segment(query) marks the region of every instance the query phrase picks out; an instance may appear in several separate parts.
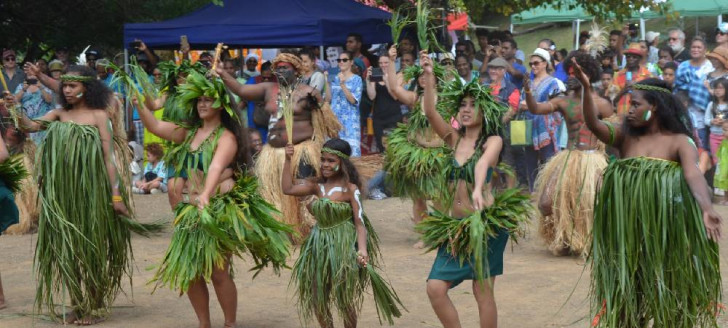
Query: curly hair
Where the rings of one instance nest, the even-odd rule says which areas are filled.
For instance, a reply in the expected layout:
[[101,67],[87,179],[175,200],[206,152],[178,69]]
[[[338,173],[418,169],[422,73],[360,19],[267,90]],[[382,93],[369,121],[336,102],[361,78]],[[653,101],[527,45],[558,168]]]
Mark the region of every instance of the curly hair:
[[145,149],[148,153],[153,155],[160,159],[162,158],[164,154],[164,150],[160,144],[158,143],[151,143],[147,145],[146,145]]
[[[351,183],[357,186],[361,191],[362,187],[361,180],[358,172],[354,164],[347,158],[339,158],[341,162],[341,167],[340,171],[344,174],[344,179],[347,183]],[[340,152],[350,157],[352,151],[350,146],[348,142],[338,138],[333,138],[325,142],[323,146],[325,148],[329,148]],[[325,182],[325,178],[321,177],[320,182]]]
[[[72,65],[67,69],[66,74],[90,77],[93,79],[87,81],[81,82],[85,88],[83,95],[86,104],[89,108],[99,110],[106,110],[111,102],[113,91],[96,78],[96,71],[89,67],[78,65]],[[61,83],[59,89],[57,91],[58,95],[62,95],[59,98],[60,103],[64,109],[71,109],[71,105],[68,103],[63,95],[63,83]]]
[[[655,115],[661,127],[673,133],[679,134],[683,134],[691,138],[694,138],[692,121],[686,108],[678,98],[671,93],[654,90],[645,90],[632,88],[631,93],[640,92],[644,100],[651,105],[656,106]],[[638,84],[656,87],[671,91],[671,89],[666,82],[656,78],[649,78],[636,83]],[[638,128],[630,127],[625,119],[625,128],[629,135],[643,135],[646,131],[646,127],[642,128]]]
[[580,65],[584,73],[588,76],[590,83],[594,83],[598,82],[600,78],[600,74],[601,66],[599,62],[595,59],[588,53],[577,51],[573,51],[564,59],[563,63],[563,67],[565,72],[569,73],[573,67],[572,58],[575,58],[577,63]]

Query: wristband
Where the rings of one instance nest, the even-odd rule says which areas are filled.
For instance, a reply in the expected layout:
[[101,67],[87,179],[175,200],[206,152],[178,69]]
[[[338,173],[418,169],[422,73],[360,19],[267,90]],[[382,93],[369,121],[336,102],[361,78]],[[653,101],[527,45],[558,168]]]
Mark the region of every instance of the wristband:
[[121,202],[123,201],[122,197],[119,195],[116,195],[112,196],[112,202],[116,203]]

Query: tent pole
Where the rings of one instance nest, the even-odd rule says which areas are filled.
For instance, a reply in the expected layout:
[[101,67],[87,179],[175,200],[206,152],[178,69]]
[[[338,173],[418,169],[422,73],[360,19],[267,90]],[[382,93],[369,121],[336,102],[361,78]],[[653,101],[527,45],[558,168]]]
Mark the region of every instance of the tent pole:
[[[240,61],[241,63],[240,68],[238,72],[238,73],[242,78],[242,73],[245,67],[245,63],[244,48],[241,47],[240,50]],[[261,59],[260,57],[259,62],[262,63],[262,58]]]
[[722,15],[723,14],[717,16],[717,23],[719,26],[722,22]]
[[509,29],[512,34],[514,30],[514,26],[511,22]]
[[695,32],[696,30],[695,34],[696,36],[699,35],[700,32],[699,27],[699,17],[696,17],[696,23]]
[[645,40],[646,30],[646,21],[642,16],[640,19],[640,24],[641,40]]
[[580,24],[581,19],[577,19],[576,22],[576,27],[574,35],[575,41],[574,46],[574,50],[578,50],[579,46],[579,42]]

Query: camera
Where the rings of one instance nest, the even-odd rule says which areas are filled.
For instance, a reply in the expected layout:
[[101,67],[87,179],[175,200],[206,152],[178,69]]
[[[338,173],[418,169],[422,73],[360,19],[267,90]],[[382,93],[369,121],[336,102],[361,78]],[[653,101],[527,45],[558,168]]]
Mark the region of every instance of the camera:
[[371,82],[379,82],[383,81],[383,70],[380,68],[375,68],[372,68],[371,75],[369,78]]
[[34,85],[38,83],[38,79],[32,78],[28,79],[26,79],[26,82],[30,85]]
[[132,48],[136,49],[140,47],[141,45],[141,41],[134,41],[129,43],[129,47]]
[[492,39],[490,40],[489,40],[488,44],[495,47],[501,45],[501,40],[497,39]]

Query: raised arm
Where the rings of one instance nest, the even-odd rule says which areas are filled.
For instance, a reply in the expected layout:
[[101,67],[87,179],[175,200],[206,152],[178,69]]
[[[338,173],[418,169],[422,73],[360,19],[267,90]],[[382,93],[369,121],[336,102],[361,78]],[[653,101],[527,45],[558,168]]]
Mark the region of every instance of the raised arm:
[[60,89],[60,82],[52,78],[41,71],[36,64],[29,62],[24,65],[24,70],[27,75],[35,75],[41,83],[50,89],[56,92]]
[[264,100],[266,91],[265,84],[241,84],[232,76],[225,71],[222,67],[222,65],[218,65],[214,72],[220,77],[227,88],[232,92],[237,95],[244,100]]
[[703,219],[708,237],[717,242],[721,235],[721,227],[722,219],[718,213],[714,210],[712,203],[710,189],[702,173],[698,168],[698,156],[697,149],[692,140],[681,136],[678,151],[680,161],[686,181],[703,213]]
[[585,95],[587,95],[583,100],[583,114],[584,120],[587,126],[598,139],[610,146],[617,146],[621,144],[623,137],[620,128],[613,125],[613,124],[599,120],[598,113],[593,97],[591,95],[593,90],[588,78],[574,58],[572,58],[575,75],[582,85]]
[[145,98],[144,103],[147,109],[151,110],[152,111],[156,111],[162,108],[167,99],[168,95],[166,92],[159,97],[155,99],[148,95]]
[[4,162],[5,161],[9,158],[9,152],[2,137],[2,134],[0,134],[0,163]]
[[456,134],[454,128],[447,122],[443,118],[436,110],[436,84],[437,82],[433,72],[432,62],[425,51],[421,51],[420,62],[424,70],[423,74],[425,81],[422,107],[427,118],[436,133],[447,143],[451,146],[454,146],[455,141],[452,137]]
[[296,196],[300,197],[315,194],[315,185],[307,183],[294,185],[293,182],[293,175],[292,168],[291,159],[294,153],[294,148],[293,144],[288,143],[285,148],[286,152],[286,156],[283,170],[281,180],[281,184],[283,193],[287,195]]
[[158,120],[151,111],[135,99],[134,98],[133,103],[137,108],[139,116],[145,128],[157,136],[166,140],[176,143],[183,143],[186,136],[186,130],[173,123]]
[[524,84],[524,89],[526,104],[529,111],[534,114],[543,115],[552,113],[558,110],[557,102],[558,100],[554,99],[541,103],[537,102],[531,91],[529,81]]
[[367,87],[366,89],[367,95],[370,100],[374,101],[376,97],[376,89],[375,82],[371,81],[370,77],[372,73],[372,67],[370,66],[367,70],[366,79],[366,83]]
[[[25,114],[21,112],[18,117],[19,123],[19,128],[26,132],[36,132],[44,129],[44,125],[38,122],[41,121],[54,121],[58,119],[58,110],[51,110],[41,117],[34,120],[29,119]],[[5,106],[15,106],[15,98],[9,92],[5,91],[4,98],[5,102]]]
[[392,94],[396,100],[405,105],[410,107],[414,107],[417,101],[417,94],[414,92],[406,90],[398,81],[394,63],[395,63],[397,50],[394,44],[389,50],[390,64],[387,69],[386,76]]
[[485,149],[475,166],[474,179],[474,186],[472,194],[473,205],[476,210],[482,210],[486,205],[483,195],[483,188],[487,181],[487,173],[490,168],[495,168],[498,163],[498,158],[503,146],[503,139],[499,136],[492,136],[488,138],[483,146]]

